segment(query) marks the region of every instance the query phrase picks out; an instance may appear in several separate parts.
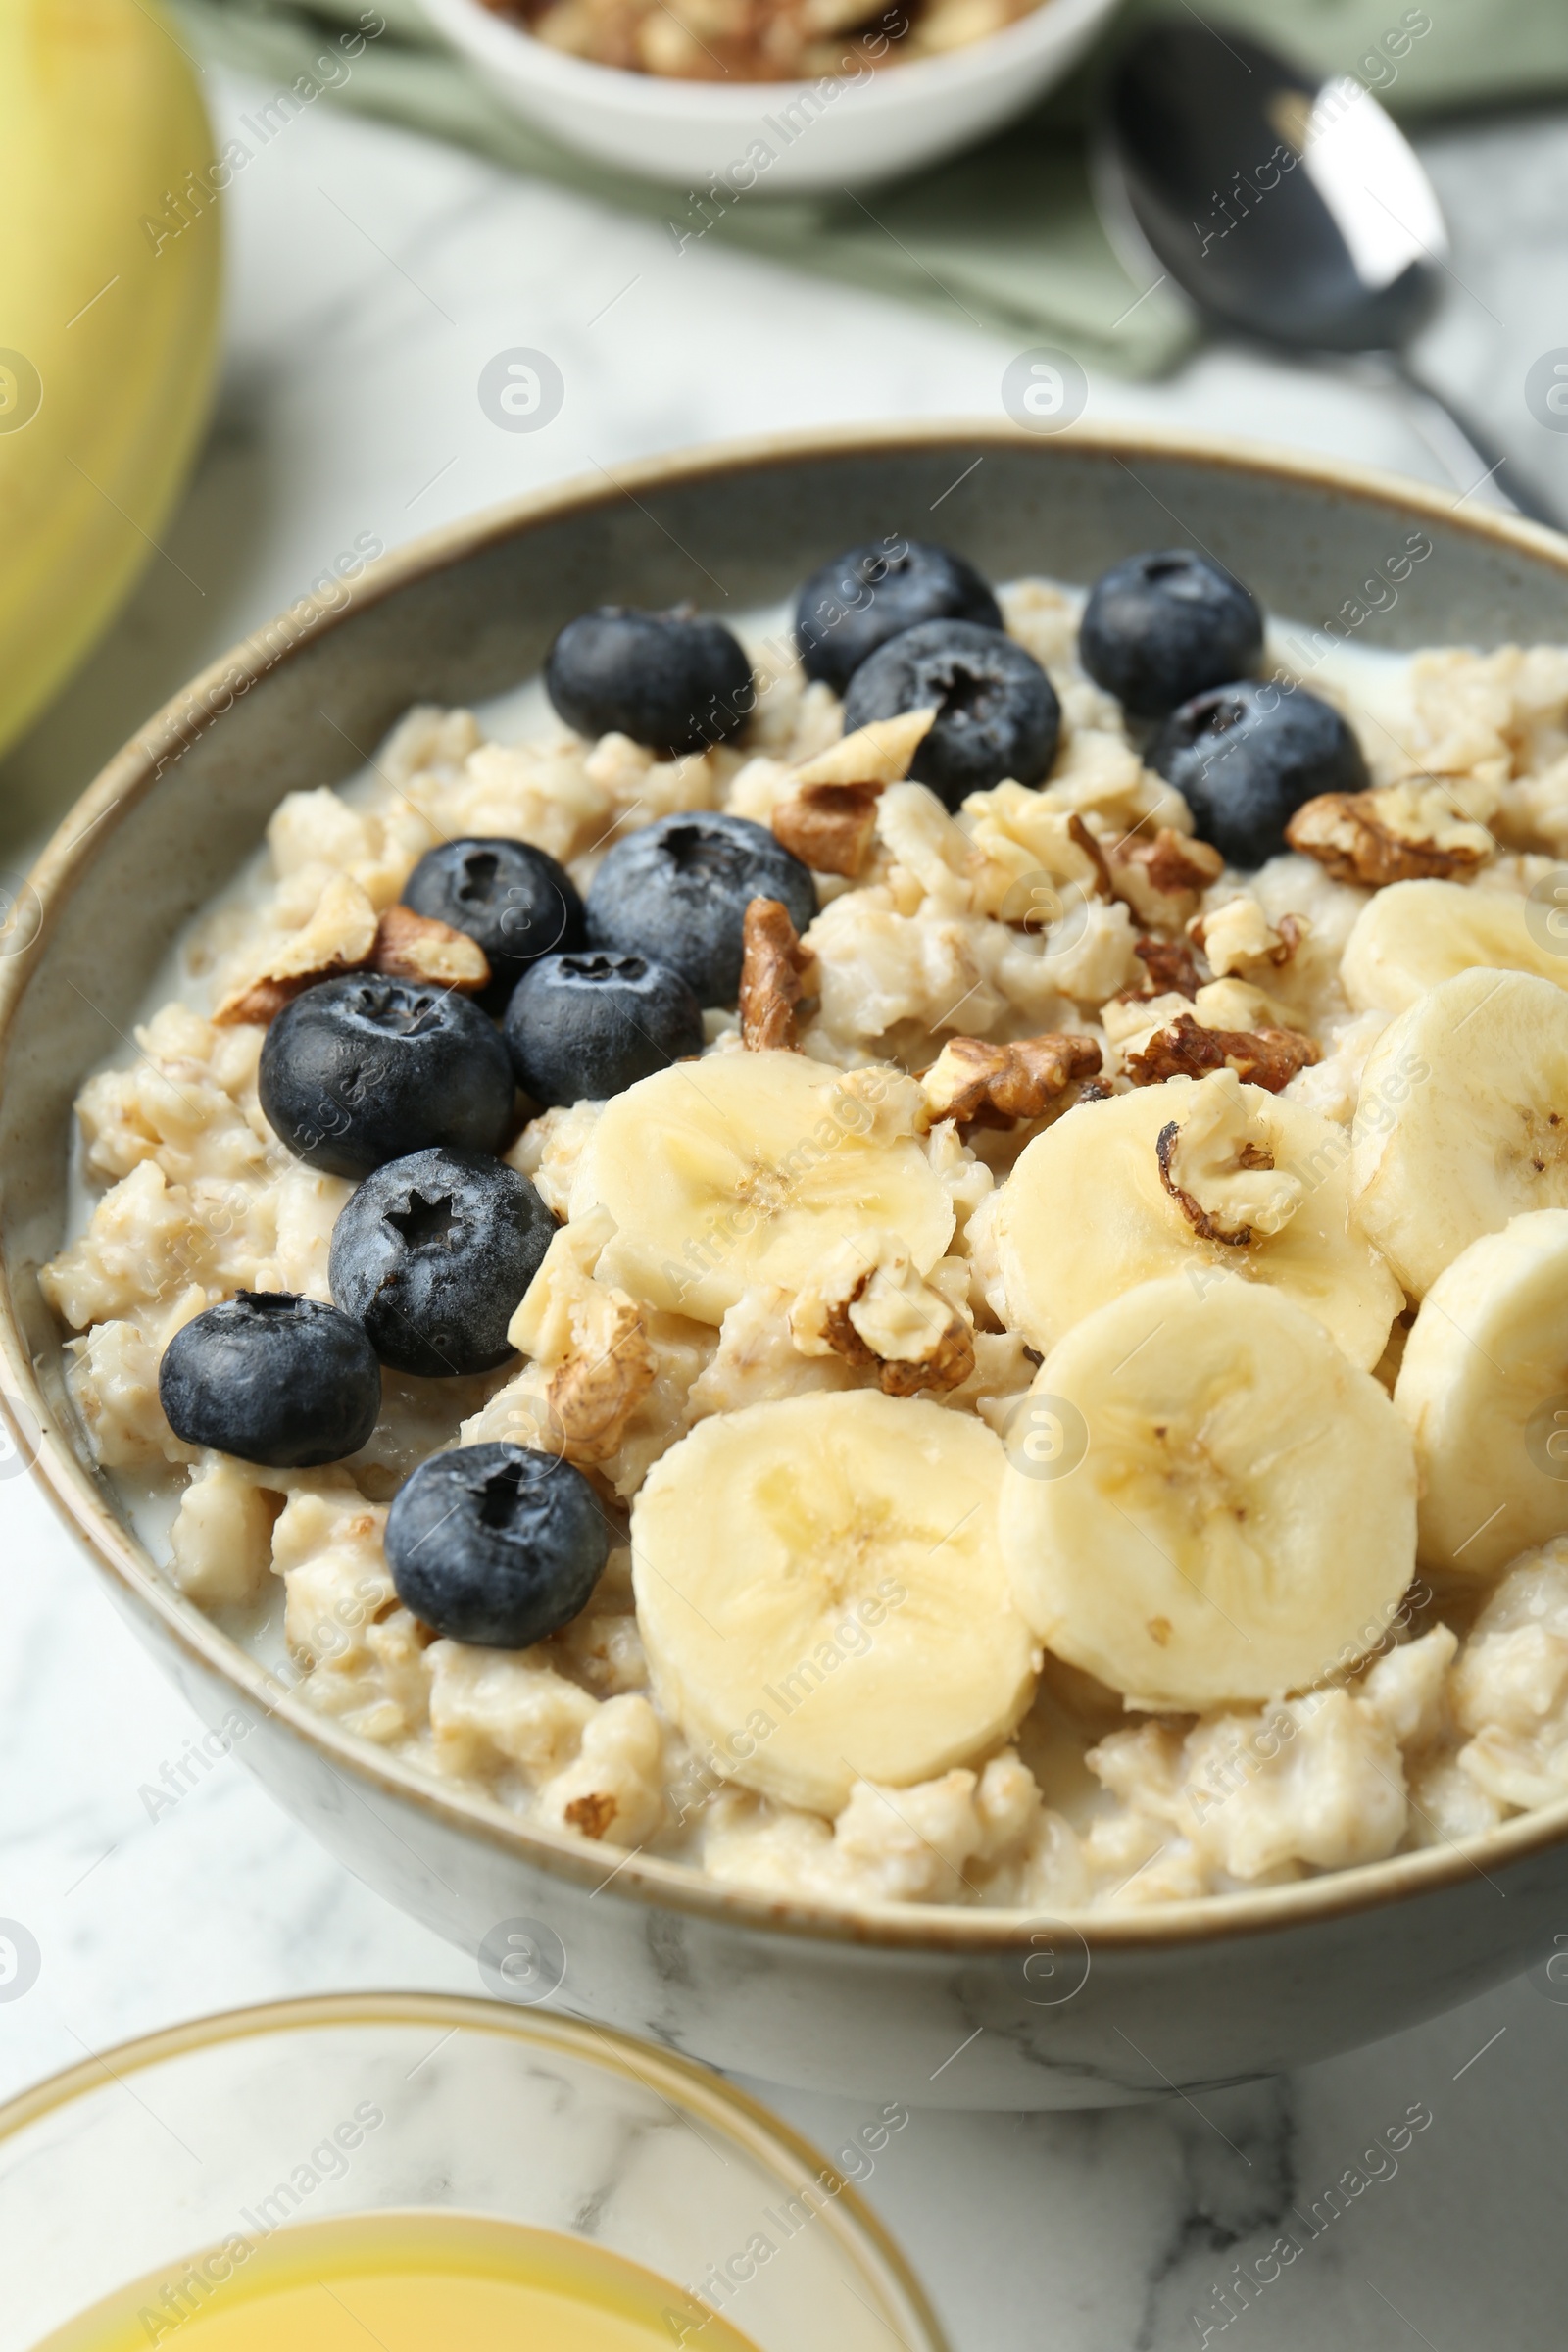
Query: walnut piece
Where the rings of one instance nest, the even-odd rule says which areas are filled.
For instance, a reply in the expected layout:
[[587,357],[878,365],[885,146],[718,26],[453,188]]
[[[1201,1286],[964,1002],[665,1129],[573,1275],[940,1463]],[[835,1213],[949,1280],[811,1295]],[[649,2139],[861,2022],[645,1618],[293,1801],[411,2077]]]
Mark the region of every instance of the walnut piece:
[[1074,1081],[1095,1075],[1102,1067],[1102,1051],[1094,1039],[1070,1033],[1048,1033],[1003,1045],[964,1035],[948,1040],[936,1061],[919,1077],[928,1128],[949,1117],[964,1124],[1006,1126],[1017,1120],[1040,1117]]
[[801,786],[828,783],[870,783],[885,784],[906,779],[911,758],[938,715],[934,706],[873,722],[843,737],[801,766],[796,782]]
[[973,1372],[975,1360],[972,1327],[939,1289],[919,1276],[898,1235],[876,1232],[848,1237],[827,1254],[813,1280],[797,1296],[788,1320],[797,1351],[813,1357],[835,1353],[855,1367],[875,1368],[884,1394],[905,1397],[924,1389],[947,1391],[960,1386]]
[[859,873],[874,836],[876,801],[887,784],[905,779],[914,752],[935,719],[934,708],[871,723],[840,739],[797,770],[794,790],[775,804],[769,820],[777,840],[814,870],[853,878]]
[[1169,827],[1159,827],[1150,840],[1131,833],[1111,849],[1113,888],[1144,924],[1184,918],[1198,896],[1214,882],[1224,870],[1223,857],[1209,845],[1181,834]]
[[1205,956],[1215,975],[1223,977],[1243,972],[1249,965],[1266,962],[1278,968],[1290,962],[1311,928],[1306,919],[1290,912],[1282,916],[1277,927],[1271,925],[1260,903],[1245,892],[1188,922],[1188,934]]
[[327,885],[309,922],[269,946],[259,965],[232,987],[212,1016],[216,1026],[254,1022],[266,1026],[297,994],[330,976],[364,967],[374,949],[377,929],[375,912],[366,892],[348,876],[340,873]]
[[328,976],[321,974],[286,981],[261,980],[229,993],[213,1015],[214,1026],[249,1024],[267,1027],[290,1002],[312,984],[313,978]]
[[742,1040],[746,1049],[756,1051],[798,1051],[794,1007],[803,995],[803,974],[810,970],[813,959],[802,947],[787,908],[777,900],[758,897],[748,903],[743,921],[743,959],[738,998]]
[[1206,1028],[1186,1011],[1155,1031],[1140,1050],[1125,1055],[1125,1071],[1137,1086],[1157,1084],[1175,1076],[1200,1077],[1220,1068],[1230,1068],[1242,1081],[1279,1093],[1299,1070],[1320,1060],[1320,1049],[1314,1039],[1299,1031],[1270,1028],[1254,1032]]
[[551,1373],[545,1396],[552,1435],[559,1431],[563,1453],[575,1464],[597,1464],[608,1460],[620,1446],[627,1422],[655,1381],[656,1367],[640,1310],[626,1293],[595,1284],[592,1292],[571,1302],[572,1352]]
[[1453,795],[1439,783],[1415,781],[1380,787],[1356,794],[1326,794],[1303,804],[1285,828],[1290,847],[1321,863],[1334,880],[1377,888],[1404,880],[1466,877],[1491,858],[1497,845],[1486,827],[1456,815]]
[[1283,1230],[1305,1198],[1300,1180],[1275,1169],[1273,1153],[1244,1097],[1239,1075],[1228,1067],[1202,1080],[1192,1095],[1186,1117],[1163,1126],[1155,1143],[1161,1182],[1200,1239],[1240,1248]]
[[1107,1041],[1119,1053],[1130,1044],[1137,1044],[1189,1008],[1191,1001],[1178,992],[1152,997],[1127,992],[1108,999],[1101,1008],[1100,1019]]
[[853,878],[858,875],[875,833],[876,801],[885,787],[878,781],[838,782],[825,781],[802,785],[795,795],[776,804],[770,821],[776,839],[813,870]]
[[368,967],[378,974],[470,994],[488,987],[492,968],[479,943],[436,918],[424,916],[400,904],[392,906],[381,915]]
[[1152,997],[1176,992],[1189,1000],[1196,998],[1201,982],[1192,950],[1184,940],[1164,941],[1151,937],[1142,937],[1135,942],[1133,953],[1144,965],[1151,985],[1148,992]]

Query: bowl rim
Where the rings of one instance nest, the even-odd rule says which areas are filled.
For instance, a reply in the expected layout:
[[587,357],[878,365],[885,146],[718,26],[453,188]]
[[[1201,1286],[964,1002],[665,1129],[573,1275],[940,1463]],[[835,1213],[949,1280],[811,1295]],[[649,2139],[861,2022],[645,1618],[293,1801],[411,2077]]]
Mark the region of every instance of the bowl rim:
[[432,24],[455,43],[460,37],[452,27],[461,20],[471,28],[473,50],[483,50],[492,62],[525,70],[545,89],[589,95],[619,110],[673,122],[696,117],[718,127],[789,105],[805,92],[818,92],[825,80],[859,90],[860,102],[887,111],[902,97],[915,98],[931,87],[939,74],[951,83],[956,73],[971,83],[1007,71],[1037,49],[1071,40],[1113,11],[1118,0],[1037,0],[1020,16],[979,39],[941,54],[893,60],[873,68],[871,81],[861,89],[857,75],[844,74],[726,84],[688,77],[659,75],[607,65],[544,43],[525,26],[477,0],[421,0]]
[[[636,1849],[604,1871],[605,1852],[569,1832],[520,1820],[491,1799],[445,1788],[430,1775],[375,1748],[317,1713],[166,1582],[53,1419],[0,1261],[0,1415],[60,1516],[136,1613],[156,1619],[161,1635],[198,1671],[233,1688],[258,1718],[277,1720],[324,1764],[432,1822],[594,1893],[611,1885],[633,1901],[732,1927],[828,1944],[968,1956],[1021,1950],[1046,1927],[1062,1926],[1094,1954],[1200,1946],[1338,1920],[1490,1875],[1568,1840],[1568,1798],[1462,1838],[1274,1886],[1114,1911],[818,1900],[767,1894]],[[211,662],[147,720],[64,816],[27,877],[38,904],[38,929],[23,951],[0,960],[0,1089],[20,1005],[73,887],[155,785],[163,768],[206,732],[242,692],[355,614],[535,526],[583,516],[659,490],[826,459],[978,447],[1105,457],[1132,472],[1131,459],[1172,459],[1227,476],[1268,480],[1422,517],[1550,564],[1568,580],[1568,537],[1498,510],[1467,508],[1455,495],[1341,460],[1154,424],[1079,424],[1045,437],[992,418],[948,417],[822,426],[707,443],[566,478],[438,526],[369,564],[335,601],[307,596]]]
[[603,2071],[633,2079],[678,2109],[693,2111],[779,2177],[787,2178],[784,2159],[832,2188],[830,2214],[835,2236],[865,2283],[884,2289],[890,2282],[922,2334],[924,2352],[950,2352],[949,2340],[922,2284],[894,2237],[847,2177],[810,2140],[726,2076],[671,2049],[645,2042],[615,2028],[585,2022],[543,2004],[516,2004],[460,1994],[392,1990],[302,1995],[207,2014],[135,2036],[46,2077],[0,2103],[0,2148],[82,2095],[192,2052],[301,2030],[406,2025],[494,2034],[549,2051],[565,2052]]

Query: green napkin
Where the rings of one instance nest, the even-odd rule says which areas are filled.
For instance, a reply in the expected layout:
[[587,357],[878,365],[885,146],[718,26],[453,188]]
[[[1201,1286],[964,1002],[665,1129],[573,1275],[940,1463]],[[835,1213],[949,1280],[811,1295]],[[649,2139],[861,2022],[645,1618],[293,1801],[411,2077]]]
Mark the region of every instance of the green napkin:
[[[1195,331],[1185,308],[1163,288],[1141,299],[1104,239],[1088,190],[1082,129],[1090,90],[1114,29],[1070,81],[1015,124],[960,157],[858,198],[847,193],[744,201],[712,223],[713,237],[1033,342],[1061,342],[1084,363],[1130,374],[1155,374],[1178,358]],[[1227,0],[1214,21],[1273,42],[1324,73],[1353,73],[1397,113],[1568,90],[1568,10],[1557,0],[1433,0],[1430,9],[1387,0],[1297,0],[1287,13],[1276,0]],[[467,64],[445,47],[415,0],[375,0],[387,30],[366,45],[337,95],[348,105],[472,147],[506,165],[686,229],[693,225],[683,191],[662,189],[582,159],[511,114]],[[174,0],[195,44],[204,55],[286,86],[334,45],[337,25],[360,23],[362,0]],[[1117,23],[1170,11],[1170,0],[1135,0]]]

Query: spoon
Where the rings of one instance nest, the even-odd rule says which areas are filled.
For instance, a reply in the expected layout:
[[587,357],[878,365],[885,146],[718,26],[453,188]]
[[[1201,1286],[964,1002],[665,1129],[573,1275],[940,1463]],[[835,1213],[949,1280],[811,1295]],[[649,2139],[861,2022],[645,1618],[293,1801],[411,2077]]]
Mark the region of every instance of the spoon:
[[[1434,308],[1448,240],[1436,193],[1420,161],[1392,119],[1356,79],[1343,75],[1321,83],[1269,49],[1237,33],[1163,22],[1136,37],[1117,60],[1104,94],[1094,159],[1097,197],[1107,232],[1136,278],[1167,273],[1200,311],[1237,332],[1291,351],[1363,356],[1381,375],[1435,406],[1463,446],[1444,460],[1463,490],[1489,480],[1519,514],[1560,530],[1563,520],[1515,471],[1508,456],[1451,395],[1417,372],[1404,348]],[[1475,458],[1472,479],[1461,478],[1467,456]]]

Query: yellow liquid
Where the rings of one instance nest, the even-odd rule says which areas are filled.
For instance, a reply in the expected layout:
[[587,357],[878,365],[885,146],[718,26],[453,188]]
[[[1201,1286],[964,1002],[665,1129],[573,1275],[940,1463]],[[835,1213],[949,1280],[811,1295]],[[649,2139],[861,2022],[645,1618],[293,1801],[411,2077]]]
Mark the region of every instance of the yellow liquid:
[[[145,2352],[152,2343],[185,2352],[371,2352],[376,2342],[387,2352],[652,2352],[683,2341],[705,2352],[757,2352],[751,2341],[679,2288],[616,2255],[552,2231],[466,2216],[408,2211],[288,2228],[261,2243],[231,2239],[187,2262],[172,2263],[121,2290],[46,2339],[36,2352]],[[236,2244],[249,2244],[248,2254],[234,2262]]]

